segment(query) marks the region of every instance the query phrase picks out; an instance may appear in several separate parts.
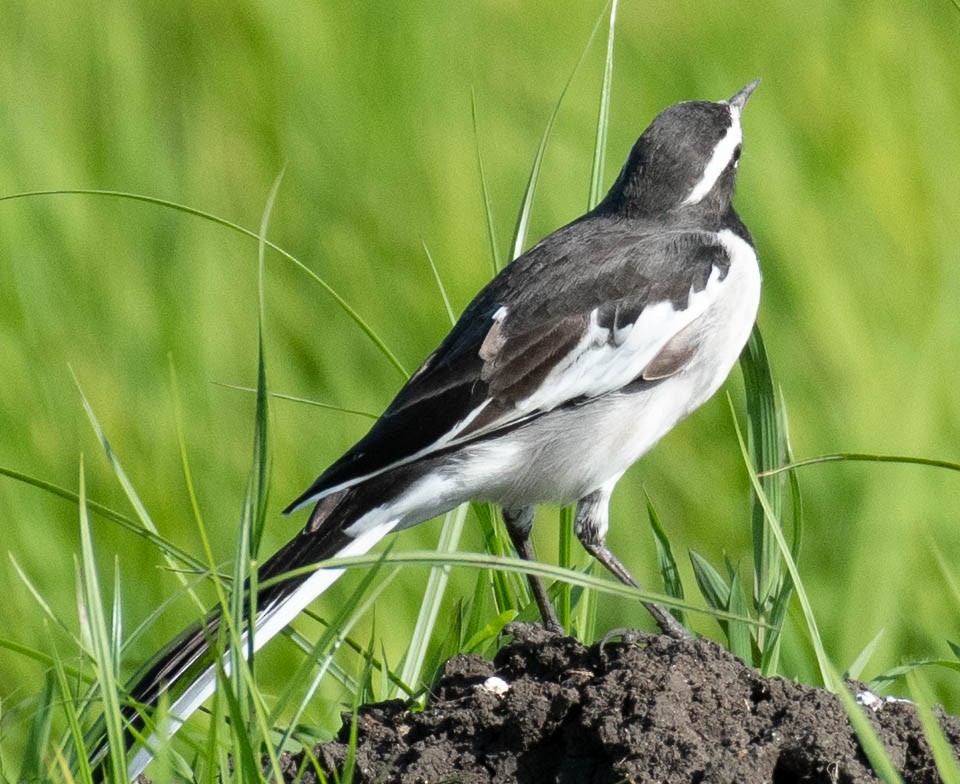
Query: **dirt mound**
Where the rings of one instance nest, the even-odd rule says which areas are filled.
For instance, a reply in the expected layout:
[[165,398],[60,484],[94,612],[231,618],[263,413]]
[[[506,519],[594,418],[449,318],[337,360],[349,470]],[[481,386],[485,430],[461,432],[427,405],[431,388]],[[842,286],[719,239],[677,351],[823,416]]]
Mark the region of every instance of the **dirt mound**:
[[[679,641],[663,637],[643,637],[636,643],[586,647],[576,641],[527,624],[510,626],[514,638],[491,662],[475,655],[450,659],[423,712],[409,712],[400,701],[362,707],[358,720],[359,739],[354,783],[500,782],[570,782],[600,784],[624,782],[875,782],[840,702],[826,691],[775,678],[764,678],[714,643],[703,639]],[[936,770],[913,706],[904,702],[882,702],[870,719],[907,782],[938,782]],[[341,770],[347,754],[348,715],[339,740],[317,746],[313,753],[328,773]],[[311,767],[302,754],[283,757],[292,780],[317,781]],[[940,716],[941,725],[955,749],[960,743],[960,718]]]

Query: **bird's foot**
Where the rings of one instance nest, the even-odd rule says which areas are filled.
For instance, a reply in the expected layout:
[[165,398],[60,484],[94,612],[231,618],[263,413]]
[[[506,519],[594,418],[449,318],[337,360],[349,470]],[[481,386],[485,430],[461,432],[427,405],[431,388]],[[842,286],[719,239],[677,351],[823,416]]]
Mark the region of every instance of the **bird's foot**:
[[645,604],[645,606],[659,626],[662,633],[669,637],[679,640],[690,639],[693,637],[692,633],[685,627],[667,610],[657,605]]

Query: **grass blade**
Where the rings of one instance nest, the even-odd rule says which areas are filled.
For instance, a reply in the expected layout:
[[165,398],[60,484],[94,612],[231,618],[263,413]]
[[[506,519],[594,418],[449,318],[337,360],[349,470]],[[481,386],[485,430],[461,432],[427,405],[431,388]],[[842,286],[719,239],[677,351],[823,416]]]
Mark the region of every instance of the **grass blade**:
[[[177,569],[184,567],[198,571],[204,571],[208,568],[204,563],[161,536],[153,533],[128,517],[97,502],[87,499],[88,512],[92,512],[105,519],[146,540],[179,562]],[[36,478],[15,470],[0,466],[0,474],[37,488],[52,495],[71,502],[75,505],[79,505],[79,494],[49,482]]]
[[110,639],[97,572],[90,523],[85,502],[86,493],[83,463],[81,458],[79,486],[81,557],[80,569],[82,594],[81,601],[85,616],[85,624],[94,656],[94,664],[100,695],[103,705],[103,714],[110,751],[107,760],[109,775],[114,782],[124,782],[126,776],[123,727],[118,691],[117,674],[114,668],[116,657],[114,646],[120,643]]
[[[784,537],[778,520],[754,468],[738,422],[734,419],[735,431],[744,461],[758,501],[763,509],[766,522],[780,550],[780,556],[791,577],[825,686],[840,698],[857,735],[859,742],[875,773],[885,782],[896,784],[902,781],[868,719],[850,692],[826,653],[815,617],[790,548]],[[728,401],[733,412],[733,404],[728,395]]]
[[15,558],[12,553],[8,553],[8,556],[21,581],[25,586],[46,616],[79,647],[81,645],[80,641],[70,628],[67,623],[58,616],[39,590],[28,576]]
[[960,784],[960,768],[952,748],[931,709],[932,700],[928,688],[914,670],[906,674],[906,678],[911,697],[913,698],[924,734],[929,744],[940,779],[943,784]]
[[845,677],[852,680],[860,680],[864,669],[872,657],[884,634],[884,630],[882,628],[870,642],[866,645],[847,670]]
[[[599,605],[597,594],[591,591],[580,591],[579,596],[572,591],[572,599],[576,608],[574,615],[576,623],[573,628],[574,636],[583,641],[597,640],[597,628]],[[585,573],[592,574],[595,567],[595,561],[591,561],[586,567]]]
[[[144,528],[155,537],[159,537],[159,532],[149,513],[144,505],[106,435],[91,405],[82,388],[71,366],[70,371],[80,396],[82,405],[107,459],[127,498]],[[192,586],[186,576],[180,572],[176,560],[161,547],[161,554],[169,567],[183,587],[187,589],[188,593],[196,606],[202,611],[204,607],[202,602],[193,590]]]
[[835,453],[803,459],[778,467],[765,470],[762,476],[767,477],[799,468],[825,463],[846,461],[851,462],[868,462],[897,463],[939,468],[960,472],[960,463],[944,460],[912,456],[875,454],[871,453]]
[[[646,504],[648,515],[656,546],[658,562],[665,593],[682,601],[685,597],[677,563],[667,534],[649,496],[646,496]],[[681,624],[685,624],[683,612],[675,612],[674,615]]]
[[293,577],[312,573],[315,569],[369,567],[379,564],[381,557],[385,563],[426,566],[442,565],[459,566],[477,569],[488,569],[515,575],[534,574],[551,581],[565,581],[579,587],[635,601],[639,600],[691,612],[707,614],[718,619],[742,621],[756,625],[757,621],[749,617],[735,615],[724,610],[708,609],[663,594],[634,588],[604,576],[598,576],[545,563],[525,561],[518,558],[497,556],[486,553],[466,552],[455,552],[439,554],[434,551],[407,551],[400,553],[387,552],[382,556],[371,554],[333,558],[293,570],[264,582],[263,588]]
[[456,316],[451,305],[446,289],[433,258],[425,241],[421,240],[422,247],[426,256],[445,307],[446,312],[452,325],[456,323]]
[[928,659],[908,662],[889,669],[870,680],[871,687],[875,686],[881,688],[885,685],[902,677],[914,670],[927,667],[940,667],[950,671],[960,673],[960,662],[947,659]]
[[480,143],[479,118],[476,93],[471,90],[471,108],[478,169],[488,240],[490,244],[492,272],[495,276],[503,266],[496,234],[491,200],[484,169]]
[[949,563],[938,542],[931,538],[928,542],[928,546],[936,559],[942,580],[949,587],[953,603],[960,608],[960,583],[954,573],[955,566]]
[[44,679],[44,684],[36,699],[37,709],[32,722],[21,762],[18,780],[24,782],[42,782],[48,779],[43,760],[43,753],[47,749],[50,740],[56,682],[55,674],[48,671]]
[[[829,662],[809,599],[801,582],[799,573],[791,549],[782,532],[779,521],[774,512],[751,460],[748,448],[734,413],[734,428],[746,468],[758,502],[763,510],[765,521],[776,543],[780,549],[780,556],[794,584],[794,588],[805,620],[823,681],[831,690],[835,690],[836,684],[831,678],[832,666]],[[727,396],[732,414],[734,411],[732,400]]]
[[504,627],[516,619],[516,613],[512,611],[507,611],[491,618],[485,626],[477,630],[464,644],[462,650],[466,653],[470,653],[475,652],[477,648],[485,642],[495,639],[500,635]]
[[[261,240],[259,233],[208,212],[167,200],[142,194],[102,189],[55,189],[24,192],[0,196],[0,202],[19,199],[55,196],[87,196],[117,198],[127,200],[141,202],[184,213],[221,226],[257,241]],[[334,288],[297,258],[276,244],[264,239],[263,244],[289,261],[315,281],[324,290],[371,341],[389,362],[406,378],[410,375],[394,354],[374,331]]]
[[[482,571],[478,573],[472,597],[463,607],[462,603],[459,607],[460,611],[456,617],[461,619],[459,641],[462,647],[456,649],[468,652],[475,652],[475,646],[470,648],[465,647],[468,640],[472,640],[487,625],[487,619],[497,614],[493,585],[492,572]],[[516,611],[511,609],[506,612],[516,615]]]
[[236,545],[233,571],[235,578],[230,598],[230,613],[235,629],[248,628],[246,657],[236,644],[230,645],[231,681],[237,704],[227,704],[232,718],[236,722],[236,710],[245,720],[244,727],[251,722],[254,698],[251,693],[248,701],[247,676],[253,659],[257,595],[256,559],[265,518],[269,479],[268,404],[264,344],[264,278],[266,230],[282,174],[274,182],[269,194],[261,222],[258,271],[258,299],[257,320],[258,326],[257,381],[252,458],[242,505],[239,536]]
[[[744,662],[750,664],[754,662],[751,631],[749,624],[738,621],[732,621],[727,624],[727,634],[730,651]],[[729,612],[739,615],[745,616],[749,614],[749,606],[741,577],[738,569],[733,575],[731,579],[728,604],[726,608]]]
[[618,0],[610,0],[609,29],[600,98],[590,185],[587,208],[591,209],[599,203],[603,195],[603,183],[605,167],[605,156],[609,122],[610,104],[614,59],[614,45]]
[[[285,706],[292,701],[293,691],[301,686],[308,678],[310,670],[317,669],[295,708],[280,742],[276,747],[281,750],[291,738],[300,718],[311,702],[322,680],[334,663],[334,655],[353,627],[373,606],[376,600],[393,581],[399,572],[399,567],[395,567],[388,575],[382,576],[380,568],[371,569],[348,599],[344,602],[340,612],[326,628],[289,682],[287,690],[276,703],[268,718],[268,723],[275,724]],[[398,688],[409,694],[411,689],[404,681]],[[372,590],[370,589],[377,577],[382,577]],[[355,688],[350,691],[355,693],[359,690]]]
[[[734,418],[735,431],[756,497],[764,512],[765,519],[780,551],[780,556],[793,582],[825,686],[840,698],[857,735],[859,741],[875,773],[888,784],[896,784],[902,781],[868,719],[849,691],[826,653],[814,614],[799,575],[791,548],[785,540],[778,519],[750,460],[750,456],[738,423]],[[727,397],[733,411],[732,401]]]
[[599,16],[577,61],[561,91],[546,125],[533,162],[515,226],[510,255],[512,260],[522,254],[528,232],[530,216],[546,148],[565,96],[575,76],[585,59],[600,26],[603,16]]
[[[439,611],[449,579],[450,569],[448,565],[431,568],[421,607],[400,674],[401,681],[412,685],[420,682],[423,674],[423,666],[434,631]],[[459,545],[469,505],[464,504],[445,516],[437,547],[438,555],[456,551]]]
[[[479,523],[484,543],[485,550],[493,556],[503,556],[511,552],[507,537],[499,534],[495,519],[495,509],[492,504],[484,503],[473,503],[471,507]],[[519,603],[517,599],[517,591],[512,588],[508,576],[504,573],[494,570],[490,575],[497,612],[501,613],[507,610],[517,610]]]
[[249,511],[252,515],[251,524],[250,555],[255,559],[259,550],[266,517],[266,507],[269,490],[270,457],[268,435],[269,397],[266,378],[265,339],[265,276],[266,236],[270,218],[283,175],[282,171],[275,180],[268,195],[260,226],[258,264],[258,350],[254,448],[254,455],[247,496],[252,502]]
[[[757,472],[779,467],[785,461],[784,442],[780,429],[776,395],[769,364],[759,329],[755,326],[740,359],[740,366],[745,384],[747,419],[747,438],[750,456]],[[755,578],[754,597],[759,618],[769,618],[772,600],[782,584],[782,568],[777,547],[766,524],[764,508],[755,498],[752,505],[752,529]],[[783,484],[782,477],[764,475],[761,484],[774,518],[780,520],[782,516]],[[761,636],[760,647],[765,647]]]
[[[379,419],[379,414],[368,411],[349,408],[298,396],[270,391],[270,398],[309,405],[314,407],[337,412],[360,416],[372,420]],[[214,385],[227,389],[253,394],[257,393],[256,388],[237,384],[213,381]]]
[[886,784],[902,784],[902,779],[893,764],[886,750],[865,713],[863,706],[859,705],[832,664],[825,658],[823,663],[827,674],[826,683],[828,688],[836,694],[840,699],[857,736],[858,741],[874,772]]
[[[82,728],[75,695],[71,688],[67,670],[56,650],[55,645],[52,641],[51,646],[54,652],[51,658],[52,668],[56,678],[61,698],[60,703],[64,713],[67,726],[66,738],[72,739],[76,755],[77,767],[76,771],[70,771],[66,759],[63,759],[63,766],[66,770],[65,780],[78,779],[83,784],[93,784],[93,775],[88,760],[84,735]],[[62,749],[57,746],[56,751],[58,755],[62,757]]]
[[[5,638],[0,638],[0,648],[15,653],[28,659],[48,670],[54,666],[54,657],[45,652]],[[72,679],[93,682],[93,677],[76,668],[63,665],[64,669]]]
[[[252,729],[248,708],[242,703],[242,696],[229,687],[222,690],[233,730],[232,734],[234,745],[232,752],[233,762],[235,766],[235,776],[238,772],[241,781],[256,781],[259,770],[258,762],[252,746],[249,729]],[[226,681],[228,676],[221,670],[221,681]],[[244,675],[237,671],[234,677],[242,679]]]
[[[766,620],[771,626],[770,632],[758,634],[758,646],[760,650],[760,671],[767,676],[778,673],[779,667],[780,644],[782,639],[782,628],[787,616],[790,602],[793,592],[793,581],[789,572],[782,572],[781,586],[772,600]],[[797,473],[792,471],[787,474],[789,484],[791,509],[790,518],[792,522],[791,539],[791,554],[795,562],[800,558],[803,534],[803,505]],[[778,411],[784,456],[787,461],[792,460],[792,455],[785,401],[781,390]]]
[[[573,544],[575,540],[574,527],[575,512],[571,505],[560,510],[558,548],[558,564],[565,568],[573,568]],[[570,631],[572,619],[572,588],[569,584],[563,583],[558,587],[557,598],[554,602],[559,620],[564,629]]]
[[115,556],[114,563],[114,571],[113,600],[110,635],[110,639],[116,642],[113,647],[114,658],[112,662],[113,673],[120,673],[123,634],[122,613],[122,599],[119,558]]
[[212,553],[196,491],[187,451],[183,412],[176,369],[172,354],[168,354],[168,368],[174,412],[174,419],[181,465],[181,469],[194,518],[201,536],[202,543],[209,562],[213,562]]
[[702,595],[710,607],[718,610],[727,608],[730,602],[730,589],[723,577],[703,556],[691,549],[689,555],[695,578]]

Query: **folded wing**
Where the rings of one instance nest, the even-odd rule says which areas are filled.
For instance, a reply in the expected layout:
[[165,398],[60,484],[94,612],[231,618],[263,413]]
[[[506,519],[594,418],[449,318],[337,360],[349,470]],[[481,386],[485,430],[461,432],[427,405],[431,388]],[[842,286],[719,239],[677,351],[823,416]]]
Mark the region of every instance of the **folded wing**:
[[719,296],[730,261],[715,234],[687,230],[645,235],[619,233],[615,224],[598,228],[585,238],[580,233],[576,254],[566,246],[567,232],[561,230],[516,260],[479,293],[439,348],[416,371],[365,437],[335,463],[286,511],[291,511],[396,466],[515,427],[555,409],[617,391],[640,378],[656,379],[683,367],[682,334]]

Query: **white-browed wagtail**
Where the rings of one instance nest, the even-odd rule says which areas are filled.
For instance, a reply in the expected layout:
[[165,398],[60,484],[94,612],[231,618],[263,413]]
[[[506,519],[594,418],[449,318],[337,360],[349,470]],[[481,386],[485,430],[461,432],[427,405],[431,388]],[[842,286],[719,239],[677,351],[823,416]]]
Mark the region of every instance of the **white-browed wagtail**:
[[[259,568],[259,583],[328,558],[365,553],[387,534],[428,520],[470,500],[499,505],[519,556],[533,558],[529,537],[536,504],[576,505],[575,532],[585,548],[624,583],[638,584],[605,545],[609,498],[622,474],[683,418],[713,395],[728,375],[749,336],[758,309],[761,276],[752,237],[731,204],[742,143],[741,115],[756,80],[725,102],[681,102],[662,111],[640,137],[608,194],[596,208],[545,238],[506,267],[475,297],[447,337],[416,371],[364,438],[332,465],[286,511],[313,506],[303,531]],[[216,638],[220,616],[213,612],[205,624],[186,631],[145,667],[129,693],[137,703],[155,707],[161,691],[169,691],[169,729],[173,731],[214,692],[217,666],[210,658],[210,641]],[[263,646],[342,574],[342,569],[323,569],[275,584],[258,593],[253,649]],[[531,577],[531,587],[546,625],[560,626],[541,581]],[[684,634],[681,625],[661,607],[647,605],[665,633]],[[131,777],[140,773],[152,757],[147,743],[128,764]]]

